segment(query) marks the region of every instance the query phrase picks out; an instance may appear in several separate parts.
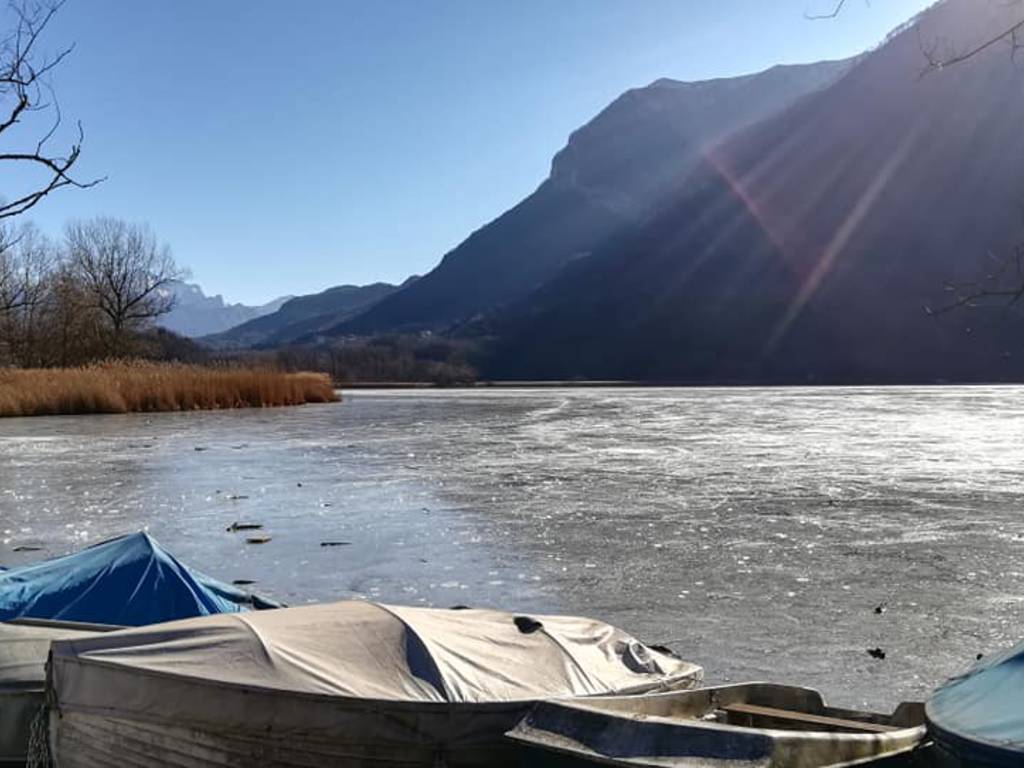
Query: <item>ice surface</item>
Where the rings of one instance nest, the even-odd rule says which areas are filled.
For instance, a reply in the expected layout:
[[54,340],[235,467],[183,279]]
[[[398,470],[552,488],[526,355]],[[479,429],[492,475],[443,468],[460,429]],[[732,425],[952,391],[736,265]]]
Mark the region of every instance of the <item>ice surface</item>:
[[[274,410],[0,420],[0,564],[8,566],[63,553],[123,532],[146,528],[182,560],[223,580],[254,579],[253,589],[291,603],[359,595],[386,601],[581,613],[605,619],[706,666],[709,680],[769,679],[818,686],[837,704],[885,706],[922,695],[975,658],[1024,637],[1024,390],[1015,386],[833,389],[579,389],[352,392],[342,404]],[[268,544],[246,545],[246,533],[225,530],[235,522],[262,523]],[[866,649],[884,648],[886,660],[871,659]],[[322,541],[351,541],[351,546],[320,547]],[[13,551],[34,544],[41,552]]]

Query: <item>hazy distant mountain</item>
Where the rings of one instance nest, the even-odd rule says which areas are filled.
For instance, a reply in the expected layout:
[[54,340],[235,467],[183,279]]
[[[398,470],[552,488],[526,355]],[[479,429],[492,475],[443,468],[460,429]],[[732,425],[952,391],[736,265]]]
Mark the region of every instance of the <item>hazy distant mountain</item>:
[[221,295],[206,296],[199,285],[175,281],[168,286],[176,299],[176,306],[172,311],[159,319],[158,325],[181,335],[189,337],[196,337],[220,332],[251,319],[274,312],[291,297],[285,296],[259,306],[226,303]]
[[781,66],[755,75],[694,83],[664,80],[627,92],[571,137],[567,145],[554,159],[550,176],[526,200],[476,232],[444,257],[440,265],[417,282],[342,325],[338,332],[351,333],[440,328],[520,298],[556,275],[567,263],[586,256],[613,233],[648,212],[653,202],[684,183],[707,149],[734,132],[787,107],[804,96],[831,84],[849,68],[851,62],[825,62],[801,66]]
[[921,75],[926,62],[921,48],[936,44],[938,51],[967,50],[1019,19],[1019,6],[994,0],[947,0],[858,62],[845,77],[753,126],[708,152],[684,189],[669,195],[656,215],[602,245],[592,256],[575,264],[495,323],[502,340],[487,372],[496,376],[668,378],[702,381],[865,381],[1006,379],[1024,376],[1024,324],[1020,314],[1005,309],[957,311],[931,318],[921,308],[946,304],[945,281],[971,279],[994,269],[986,254],[1009,258],[1024,234],[1021,199],[1024,159],[1024,73],[1012,62],[1008,46],[993,46],[966,63]]
[[277,310],[240,324],[225,331],[202,339],[204,344],[221,348],[238,348],[279,345],[311,340],[318,334],[339,324],[406,286],[412,285],[418,278],[414,275],[398,286],[386,283],[376,283],[364,286],[344,285],[329,288],[319,293],[295,297],[283,302]]

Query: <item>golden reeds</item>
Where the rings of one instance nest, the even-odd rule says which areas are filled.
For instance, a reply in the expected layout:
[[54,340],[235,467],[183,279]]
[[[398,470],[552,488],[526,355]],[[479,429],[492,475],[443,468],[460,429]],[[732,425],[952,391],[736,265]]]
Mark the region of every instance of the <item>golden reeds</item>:
[[144,412],[279,406],[330,402],[338,399],[328,375],[316,373],[285,373],[266,368],[238,367],[207,367],[194,365],[125,361],[118,361],[65,369],[0,369],[0,416]]

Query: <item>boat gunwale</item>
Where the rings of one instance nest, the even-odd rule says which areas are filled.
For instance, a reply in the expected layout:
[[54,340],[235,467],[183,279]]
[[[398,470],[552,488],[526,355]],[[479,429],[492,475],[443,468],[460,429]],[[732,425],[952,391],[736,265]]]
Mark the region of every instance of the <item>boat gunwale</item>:
[[[632,713],[627,710],[614,710],[603,707],[596,701],[590,707],[590,700],[598,700],[612,698],[625,698],[640,701],[649,701],[664,698],[669,699],[682,693],[697,694],[703,691],[742,691],[746,689],[760,689],[794,691],[816,695],[824,708],[847,713],[861,713],[884,719],[894,717],[901,708],[907,704],[917,704],[917,702],[900,702],[890,714],[865,710],[854,710],[836,707],[830,707],[821,692],[814,688],[755,680],[749,682],[661,691],[635,695],[627,694],[616,694],[575,698],[569,697],[555,697],[542,701],[546,705],[564,706],[568,708],[584,708],[600,714],[614,714],[621,711],[623,718],[676,722],[685,718],[642,713]],[[889,732],[894,733],[913,728],[922,727],[926,724],[924,720],[920,724],[913,726],[896,726]],[[720,723],[718,724],[739,728],[748,726]],[[712,723],[715,721],[697,721],[704,723]],[[833,731],[820,731],[827,734]],[[752,730],[769,730],[755,728]],[[817,732],[804,730],[800,732]]]
[[[778,740],[787,740],[780,737],[797,736],[801,738],[818,737],[833,737],[841,736],[843,741],[862,741],[869,742],[894,740],[917,730],[923,734],[927,732],[927,724],[904,727],[882,733],[854,732],[797,729],[763,728],[687,718],[647,715],[640,717],[626,715],[621,717],[634,722],[650,722],[662,725],[671,725],[704,728],[726,732],[740,732],[753,735],[760,734]],[[548,706],[555,706],[567,709],[580,709],[597,714],[609,714],[608,710],[586,706],[587,701],[569,702],[561,700],[548,700],[538,703]],[[510,731],[507,735],[515,740],[514,731]],[[526,725],[537,732],[541,730]]]

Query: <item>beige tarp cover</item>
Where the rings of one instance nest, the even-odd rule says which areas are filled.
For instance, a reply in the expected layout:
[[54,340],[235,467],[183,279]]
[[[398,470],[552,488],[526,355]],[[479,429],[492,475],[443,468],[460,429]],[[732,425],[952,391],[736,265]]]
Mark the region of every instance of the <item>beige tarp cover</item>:
[[[116,667],[144,674],[171,675],[209,683],[286,692],[383,700],[433,702],[497,702],[646,690],[665,682],[698,674],[699,667],[647,648],[622,631],[594,619],[554,616],[528,617],[541,625],[532,632],[521,631],[512,614],[486,610],[445,610],[381,605],[362,601],[343,602],[262,612],[214,615],[53,644],[55,663],[74,659],[74,666]],[[82,691],[82,705],[120,699],[116,690]],[[138,677],[133,686],[159,685]]]

